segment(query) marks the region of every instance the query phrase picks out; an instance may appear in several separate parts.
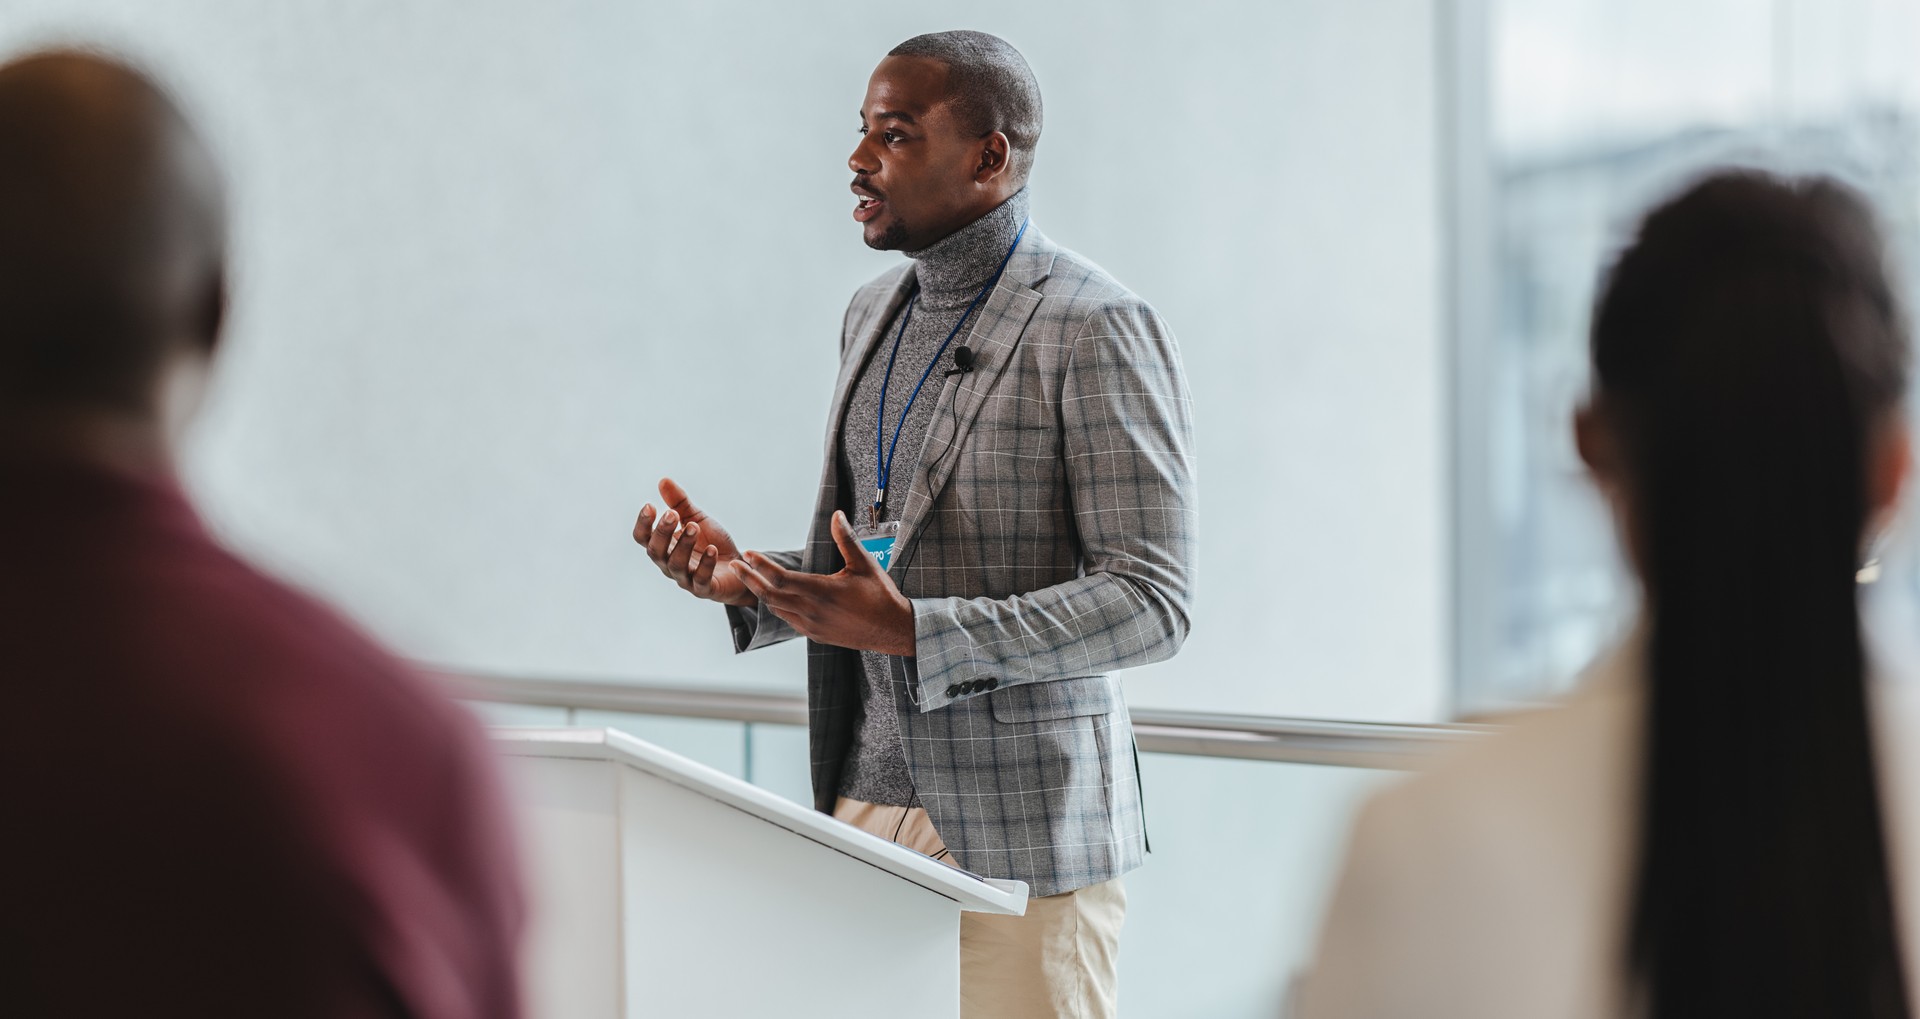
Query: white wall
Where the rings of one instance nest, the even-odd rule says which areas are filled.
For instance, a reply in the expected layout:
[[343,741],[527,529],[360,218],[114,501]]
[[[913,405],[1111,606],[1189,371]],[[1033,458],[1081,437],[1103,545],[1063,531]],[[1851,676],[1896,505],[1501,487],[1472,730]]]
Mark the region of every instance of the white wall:
[[673,472],[752,545],[797,545],[809,510],[841,311],[851,289],[899,257],[865,251],[850,220],[845,165],[867,72],[893,42],[964,21],[1022,46],[1040,77],[1050,114],[1035,181],[1037,223],[1154,301],[1183,339],[1198,404],[1204,521],[1201,604],[1187,652],[1129,682],[1138,705],[1413,720],[1442,710],[1447,650],[1434,19],[1423,0],[1179,3],[817,5],[776,2],[169,0],[0,0],[0,51],[67,37],[104,41],[140,57],[176,86],[222,150],[238,204],[237,311],[221,385],[192,455],[192,481],[220,529],[285,572],[327,592],[413,656],[503,672],[797,686],[803,665],[795,647],[734,659],[719,615],[661,581],[626,535],[656,476]]

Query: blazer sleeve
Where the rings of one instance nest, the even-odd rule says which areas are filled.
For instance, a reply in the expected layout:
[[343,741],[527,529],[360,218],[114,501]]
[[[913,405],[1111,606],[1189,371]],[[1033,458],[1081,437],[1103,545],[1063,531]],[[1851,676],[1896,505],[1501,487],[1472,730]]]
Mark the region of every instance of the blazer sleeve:
[[[763,603],[758,603],[750,609],[728,605],[725,609],[732,634],[736,653],[743,653],[783,642],[797,637],[798,633],[792,626],[767,609]],[[801,570],[802,553],[797,550],[760,553],[791,572]]]
[[1175,654],[1188,634],[1197,516],[1190,398],[1176,341],[1161,319],[1144,301],[1130,297],[1101,304],[1081,325],[1066,364],[1060,399],[1067,484],[1082,550],[1083,575],[1064,583],[1005,598],[914,598],[916,657],[905,665],[919,711],[931,711],[979,689],[1090,676],[1164,660]]

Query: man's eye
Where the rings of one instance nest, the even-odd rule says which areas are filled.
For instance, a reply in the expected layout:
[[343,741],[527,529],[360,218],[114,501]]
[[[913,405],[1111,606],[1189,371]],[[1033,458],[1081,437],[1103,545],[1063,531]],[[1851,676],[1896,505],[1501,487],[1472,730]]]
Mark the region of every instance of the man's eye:
[[862,126],[857,129],[857,133],[862,136],[866,136],[869,132],[869,130],[866,126]]
[[890,144],[901,140],[901,136],[895,132],[890,130],[882,133],[883,140]]

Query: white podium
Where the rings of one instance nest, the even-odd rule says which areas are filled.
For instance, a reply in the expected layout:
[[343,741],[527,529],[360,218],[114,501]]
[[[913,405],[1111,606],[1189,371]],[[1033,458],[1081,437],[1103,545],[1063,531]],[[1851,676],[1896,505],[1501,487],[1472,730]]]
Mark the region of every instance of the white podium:
[[1020,881],[981,880],[624,733],[601,729],[499,728],[492,731],[518,812],[533,909],[527,960],[529,1001],[534,1019],[637,1019],[641,1017],[834,1017],[958,1017],[958,914],[963,910],[1022,914],[1028,890]]

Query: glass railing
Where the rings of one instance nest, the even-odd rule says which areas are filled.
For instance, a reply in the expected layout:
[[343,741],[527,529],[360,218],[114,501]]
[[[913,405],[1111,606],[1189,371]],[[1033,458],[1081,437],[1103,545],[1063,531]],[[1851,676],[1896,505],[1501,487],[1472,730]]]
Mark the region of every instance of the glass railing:
[[[1352,813],[1364,797],[1434,751],[1485,730],[1475,726],[1417,726],[1197,714],[1134,709],[1152,849],[1147,865],[1126,877],[1129,905],[1121,959],[1121,998],[1126,1015],[1147,1019],[1204,1016],[1228,1019],[1280,1016],[1292,977],[1307,962]],[[720,691],[697,687],[449,677],[483,720],[495,725],[592,726],[619,729],[795,800],[810,803],[804,698],[798,695]]]

